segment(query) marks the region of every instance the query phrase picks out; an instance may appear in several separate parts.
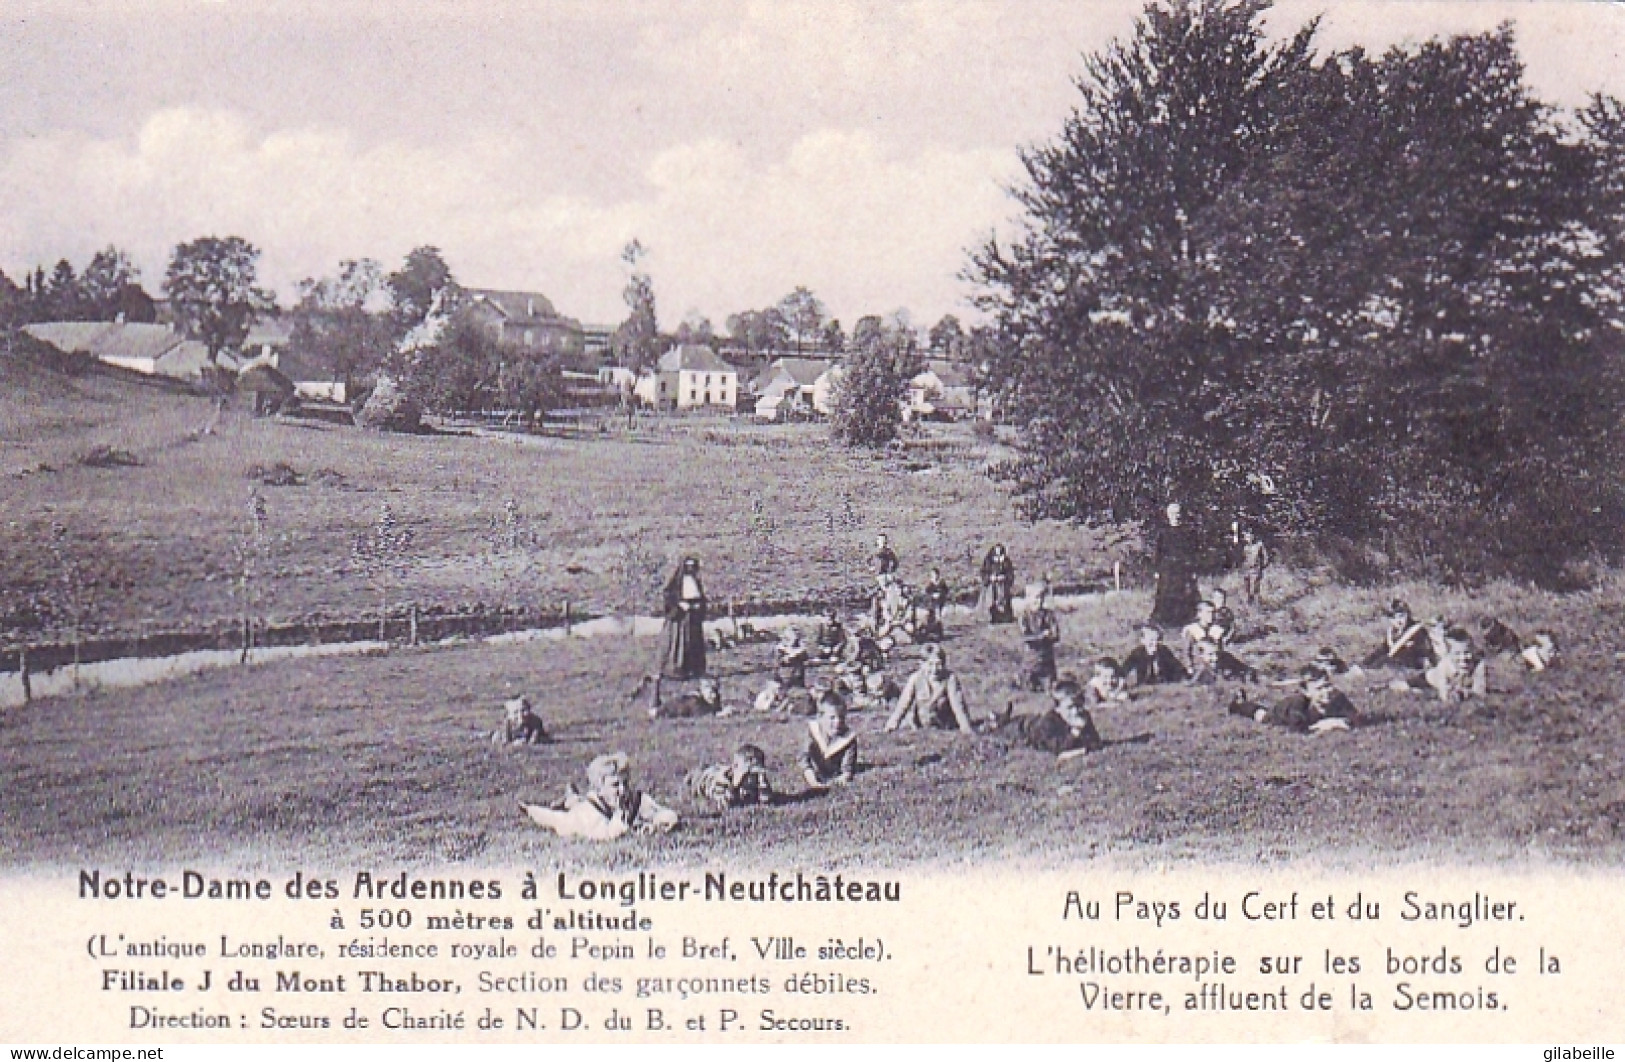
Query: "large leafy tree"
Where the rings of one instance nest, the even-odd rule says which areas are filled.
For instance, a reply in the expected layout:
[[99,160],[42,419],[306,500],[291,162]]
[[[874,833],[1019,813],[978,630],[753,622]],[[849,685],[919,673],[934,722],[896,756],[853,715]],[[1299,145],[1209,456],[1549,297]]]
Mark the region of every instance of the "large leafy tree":
[[439,249],[433,246],[424,245],[413,249],[406,257],[400,269],[388,275],[387,281],[393,304],[397,328],[402,335],[422,324],[437,305],[444,311],[449,309],[447,304],[456,300],[459,290],[452,272]]
[[399,371],[407,392],[425,408],[446,414],[477,410],[506,409],[532,420],[558,405],[564,396],[561,356],[555,352],[514,348],[499,343],[481,323],[463,312],[456,312],[429,348],[415,352],[415,356],[392,359],[401,363]]
[[787,350],[791,344],[791,329],[779,307],[771,307],[765,310],[750,310],[728,316],[726,326],[732,342],[749,353],[772,353]]
[[81,297],[86,315],[99,320],[113,320],[121,316],[127,321],[149,323],[156,319],[155,306],[140,284],[139,271],[127,253],[110,244],[92,256],[79,280]]
[[820,343],[828,318],[826,307],[811,290],[803,286],[799,286],[778,302],[776,309],[788,328],[795,351],[799,354],[810,349],[816,349]]
[[946,314],[929,330],[929,344],[932,351],[942,356],[957,358],[964,354],[967,342],[967,336],[959,319],[954,314]]
[[880,326],[873,330],[864,329],[861,340],[856,332],[831,394],[831,428],[836,440],[853,447],[881,447],[896,438],[902,419],[902,406],[911,379],[919,372],[920,363],[916,342],[911,330]]
[[[1524,529],[1583,503],[1588,514],[1618,504],[1611,477],[1597,477],[1625,405],[1594,307],[1594,173],[1586,145],[1562,136],[1549,111],[1528,95],[1509,31],[1431,43],[1374,60],[1358,50],[1315,59],[1312,25],[1275,44],[1262,31],[1263,0],[1186,0],[1149,6],[1132,36],[1089,61],[1079,104],[1056,142],[1026,153],[1027,181],[1017,192],[1029,224],[1013,245],[983,247],[974,267],[997,328],[989,375],[1001,407],[1021,428],[1022,456],[1006,468],[1029,513],[1079,519],[1143,517],[1174,496],[1199,513],[1262,509],[1279,528],[1390,540],[1449,511]],[[1587,528],[1574,525],[1567,546],[1596,546]]]
[[299,301],[292,312],[293,326],[291,341],[295,349],[308,354],[335,373],[346,384],[346,393],[352,393],[357,379],[381,367],[391,354],[396,338],[390,287],[381,265],[372,259],[341,261],[337,275],[301,281]]
[[260,251],[247,241],[236,237],[204,237],[175,247],[167,270],[164,288],[176,317],[188,334],[204,343],[212,362],[217,363],[220,352],[240,346],[257,315],[275,310],[275,300],[271,293],[258,286],[257,266]]

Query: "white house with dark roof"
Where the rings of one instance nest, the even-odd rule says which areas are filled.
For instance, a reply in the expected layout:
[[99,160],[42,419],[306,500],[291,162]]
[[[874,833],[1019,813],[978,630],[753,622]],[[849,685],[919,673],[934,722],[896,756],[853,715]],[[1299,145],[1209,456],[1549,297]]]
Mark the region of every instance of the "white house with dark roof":
[[752,388],[756,396],[755,413],[759,419],[778,420],[791,415],[817,413],[827,415],[829,411],[829,396],[835,363],[829,360],[812,358],[786,357],[775,360],[757,376]]
[[905,416],[909,418],[938,418],[955,420],[973,416],[978,408],[976,390],[970,367],[960,363],[934,359],[926,363],[925,368],[911,379],[904,405]]
[[739,375],[737,369],[723,360],[708,347],[697,344],[685,344],[673,348],[660,358],[655,368],[638,379],[634,391],[645,404],[657,408],[691,409],[696,408],[724,408],[731,411],[736,408],[739,391]]
[[[197,380],[209,362],[207,348],[200,342],[188,339],[166,325],[122,322],[48,322],[27,325],[23,329],[26,333],[67,353],[85,354],[109,365],[148,375],[159,375],[191,380]],[[237,361],[223,351],[219,364],[234,369]]]

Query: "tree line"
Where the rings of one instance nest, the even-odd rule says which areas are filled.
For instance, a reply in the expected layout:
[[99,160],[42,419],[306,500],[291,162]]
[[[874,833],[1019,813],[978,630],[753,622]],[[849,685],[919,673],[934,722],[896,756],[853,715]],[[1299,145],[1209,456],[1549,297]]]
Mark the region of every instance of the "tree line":
[[156,319],[155,302],[140,283],[139,272],[127,253],[112,245],[94,254],[80,273],[67,258],[60,259],[48,272],[42,264],[24,275],[20,285],[0,270],[0,327],[14,327],[35,322],[86,320],[151,322]]
[[1511,26],[1372,54],[1360,49],[1318,50],[1316,21],[1283,38],[1265,33],[1266,0],[1169,0],[1148,5],[1130,36],[1087,58],[1074,108],[1055,139],[1024,151],[1025,177],[1013,191],[1026,221],[1016,238],[979,247],[970,271],[994,331],[988,381],[1019,434],[1019,456],[1001,469],[1028,514],[1081,521],[1145,520],[1170,499],[1227,521],[1237,515],[1336,552],[1349,574],[1422,570],[1453,577],[1499,571],[1559,582],[1576,558],[1618,559],[1625,534],[1621,431],[1625,415],[1625,107],[1600,94],[1576,112],[1545,105],[1529,90]]

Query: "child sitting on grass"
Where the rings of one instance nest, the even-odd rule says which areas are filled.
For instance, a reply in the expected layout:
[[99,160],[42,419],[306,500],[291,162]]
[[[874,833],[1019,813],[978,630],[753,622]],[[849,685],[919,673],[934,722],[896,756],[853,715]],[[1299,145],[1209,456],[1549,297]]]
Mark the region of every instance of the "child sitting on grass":
[[866,614],[860,614],[854,617],[851,634],[848,638],[842,662],[874,670],[883,669],[887,661],[886,653],[875,636],[872,623]]
[[858,757],[857,735],[847,725],[845,701],[835,691],[827,691],[820,697],[818,716],[808,722],[809,740],[799,760],[807,786],[815,791],[849,783],[855,775]]
[[569,785],[560,803],[551,806],[520,804],[523,811],[538,825],[554,831],[561,837],[611,841],[630,832],[647,833],[670,831],[678,824],[678,814],[649,796],[632,788],[628,758],[623,752],[599,755],[587,766],[588,792],[584,796]]
[[755,745],[743,744],[737,748],[729,762],[698,768],[690,772],[685,780],[687,789],[695,798],[712,803],[720,810],[770,804],[775,797],[766,768],[765,752]]
[[1049,586],[1041,581],[1028,587],[1026,595],[1027,605],[1019,620],[1021,635],[1028,654],[1028,665],[1017,681],[1018,688],[1036,692],[1050,688],[1058,680],[1055,656],[1060,637],[1058,619],[1048,606]]
[[791,626],[784,629],[775,652],[775,676],[759,694],[754,705],[757,711],[786,711],[810,715],[811,704],[806,691],[806,676],[809,654],[797,627]]
[[1188,673],[1172,650],[1163,642],[1161,628],[1148,623],[1140,628],[1141,644],[1135,647],[1124,660],[1122,670],[1126,678],[1131,678],[1136,685],[1164,684],[1182,682],[1188,677]]
[[492,744],[502,746],[525,745],[541,745],[551,741],[542,719],[537,715],[526,697],[520,696],[507,700],[504,704],[504,722],[490,737]]
[[946,653],[938,643],[926,644],[921,665],[905,684],[892,713],[885,724],[885,731],[894,731],[905,725],[914,728],[958,729],[965,734],[975,733],[959,678],[948,668]]
[[1220,632],[1215,624],[1215,605],[1209,600],[1201,600],[1196,607],[1196,618],[1181,630],[1184,652],[1184,663],[1189,667],[1194,667],[1196,663],[1197,647],[1202,642],[1210,641],[1216,644],[1220,644]]
[[1105,656],[1095,662],[1092,674],[1084,691],[1085,702],[1091,706],[1131,700],[1125,679],[1117,663],[1111,656]]
[[832,689],[845,698],[850,711],[858,711],[880,708],[888,708],[901,691],[899,686],[882,670],[872,669],[856,664],[843,664],[838,667]]
[[823,622],[818,626],[815,636],[815,659],[823,663],[832,663],[840,660],[846,647],[848,636],[838,617],[837,611],[830,607]]
[[1216,641],[1204,639],[1195,643],[1193,648],[1191,673],[1188,682],[1199,685],[1210,685],[1221,679],[1244,682],[1255,682],[1258,677],[1256,670],[1222,648]]

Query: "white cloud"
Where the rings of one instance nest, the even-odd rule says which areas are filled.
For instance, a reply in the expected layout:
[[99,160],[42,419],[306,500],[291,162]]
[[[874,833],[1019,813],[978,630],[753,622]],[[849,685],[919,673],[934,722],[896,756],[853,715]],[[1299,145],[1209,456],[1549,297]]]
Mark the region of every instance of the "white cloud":
[[908,305],[924,320],[957,309],[962,287],[954,277],[965,264],[965,249],[1010,212],[1000,184],[1014,163],[1013,152],[926,150],[907,156],[889,151],[872,133],[823,129],[800,138],[783,159],[756,166],[738,148],[717,140],[687,145],[664,153],[649,167],[654,200],[642,205],[656,288],[674,305],[707,307],[719,312],[771,303],[798,284],[808,285],[849,323],[858,315]]
[[996,182],[1012,160],[1001,152],[928,150],[897,154],[870,133],[823,129],[799,138],[782,158],[759,160],[725,141],[709,139],[666,149],[645,166],[642,192],[613,202],[537,188],[531,148],[518,140],[488,137],[421,148],[395,142],[364,144],[341,128],[305,127],[259,132],[231,112],[178,107],[153,113],[130,139],[97,139],[78,134],[22,139],[0,146],[0,246],[15,257],[1,263],[12,274],[65,255],[80,263],[109,241],[133,251],[155,291],[172,245],[203,234],[241,235],[261,247],[263,279],[289,294],[298,278],[330,272],[343,257],[373,256],[393,265],[414,244],[442,246],[458,275],[468,283],[541,289],[566,311],[590,320],[614,321],[621,314],[619,247],[635,234],[653,249],[650,263],[666,317],[695,305],[716,317],[774,300],[798,284],[808,284],[845,317],[907,304],[926,317],[954,308],[964,248],[1007,211]]

